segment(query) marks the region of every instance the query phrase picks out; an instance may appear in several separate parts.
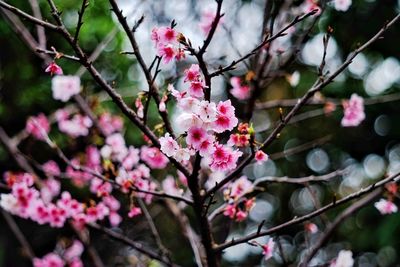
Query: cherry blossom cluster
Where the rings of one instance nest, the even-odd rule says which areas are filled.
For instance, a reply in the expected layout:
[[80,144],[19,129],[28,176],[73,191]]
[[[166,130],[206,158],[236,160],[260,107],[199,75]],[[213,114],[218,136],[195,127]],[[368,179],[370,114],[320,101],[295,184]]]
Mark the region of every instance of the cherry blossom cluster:
[[[179,161],[186,162],[197,152],[204,158],[209,161],[209,165],[212,170],[229,171],[236,167],[237,161],[242,154],[238,149],[234,149],[232,146],[220,144],[214,134],[230,131],[238,124],[238,120],[235,115],[235,110],[230,100],[225,101],[221,101],[217,104],[206,100],[199,99],[186,92],[179,92],[170,85],[169,89],[177,101],[177,105],[181,111],[177,119],[180,123],[180,127],[186,136],[185,140],[187,147],[183,147],[167,133],[160,139],[161,151],[170,157],[173,157]],[[197,69],[192,66],[186,73],[186,80],[191,81],[193,73],[189,70]]]
[[224,210],[224,215],[238,222],[242,221],[246,219],[250,210],[255,206],[255,198],[247,198],[245,195],[253,191],[254,188],[252,183],[248,179],[246,176],[243,176],[238,179],[230,184],[224,191],[224,197],[227,202],[227,204]]
[[184,50],[180,47],[177,39],[178,33],[173,28],[169,27],[162,27],[158,28],[154,28],[151,34],[151,38],[154,42],[156,47],[158,56],[162,57],[164,62],[166,64],[173,60],[173,59],[180,60],[185,57]]
[[52,252],[47,254],[41,258],[33,258],[33,266],[36,267],[65,267],[63,266],[72,267],[84,267],[83,263],[80,258],[84,250],[83,244],[79,240],[74,240],[70,246],[64,249],[60,252]]
[[63,227],[68,218],[79,224],[92,222],[103,219],[109,213],[109,209],[103,204],[99,204],[85,209],[85,205],[72,198],[69,192],[63,191],[60,198],[54,198],[59,191],[59,186],[53,181],[46,181],[42,184],[42,188],[40,191],[33,186],[35,178],[31,175],[27,173],[16,174],[8,172],[5,175],[5,179],[12,192],[0,195],[0,206],[4,209],[13,214],[25,218],[29,218],[39,224],[48,224],[53,227],[58,228]]

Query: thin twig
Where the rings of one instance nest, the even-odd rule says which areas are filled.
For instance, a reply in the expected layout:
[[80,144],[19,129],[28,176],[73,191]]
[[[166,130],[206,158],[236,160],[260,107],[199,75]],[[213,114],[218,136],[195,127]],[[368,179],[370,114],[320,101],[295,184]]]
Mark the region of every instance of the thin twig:
[[144,247],[141,243],[136,242],[132,240],[125,235],[119,233],[107,228],[95,223],[90,223],[89,225],[90,227],[99,231],[116,240],[128,245],[139,252],[151,258],[159,261],[167,265],[167,266],[171,266],[178,267],[178,265],[174,264],[170,264],[168,260],[162,256],[159,255],[152,250]]
[[84,13],[89,4],[89,0],[82,0],[82,5],[80,11],[78,11],[78,20],[76,29],[74,37],[74,42],[76,43],[78,42],[79,34],[81,28],[83,24],[83,19]]
[[7,224],[21,245],[23,249],[23,255],[25,255],[31,260],[35,259],[35,255],[32,248],[24,235],[20,229],[11,215],[2,209],[1,210],[2,214]]
[[[45,49],[46,47],[46,40],[45,29],[41,26],[37,25],[36,28],[37,34],[37,38],[39,45],[40,48]],[[31,6],[34,17],[38,18],[38,19],[42,20],[42,16],[39,5],[38,0],[29,0],[29,2]]]
[[139,199],[138,198],[138,202],[140,207],[144,214],[151,231],[151,232],[158,247],[164,258],[168,259],[169,263],[171,263],[171,254],[169,250],[163,245],[162,241],[156,226],[143,200]]
[[317,12],[314,10],[312,11],[307,13],[301,16],[298,16],[291,22],[274,35],[270,37],[267,36],[261,43],[254,48],[248,53],[241,57],[233,61],[228,65],[224,67],[221,66],[219,69],[211,73],[210,72],[210,77],[214,77],[218,76],[227,71],[234,69],[237,64],[247,59],[253,55],[267,44],[280,37],[286,35],[285,30],[286,32],[289,28],[305,19],[310,16],[314,15]]

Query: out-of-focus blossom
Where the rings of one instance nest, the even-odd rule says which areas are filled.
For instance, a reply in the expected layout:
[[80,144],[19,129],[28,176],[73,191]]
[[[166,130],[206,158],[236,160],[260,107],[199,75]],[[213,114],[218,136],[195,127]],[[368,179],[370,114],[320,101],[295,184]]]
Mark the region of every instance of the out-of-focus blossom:
[[159,149],[155,147],[152,147],[142,146],[140,154],[140,158],[149,166],[154,169],[162,169],[166,167],[169,161],[167,157],[163,155]]
[[334,8],[338,11],[342,11],[344,12],[348,10],[352,4],[352,0],[334,0],[333,2]]
[[316,224],[312,223],[306,223],[304,226],[306,231],[312,234],[314,234],[318,232],[318,226]]
[[231,85],[232,87],[231,91],[230,91],[233,96],[240,100],[245,100],[249,98],[250,96],[250,87],[246,85],[242,85],[241,83],[241,79],[238,77],[232,77],[230,80]]
[[268,160],[268,155],[261,150],[258,150],[255,154],[255,159],[257,162],[257,164],[262,164],[266,161]]
[[271,237],[266,245],[262,245],[263,252],[262,253],[264,256],[265,260],[267,260],[271,258],[272,257],[275,245],[275,243]]
[[34,258],[33,261],[33,266],[36,267],[64,267],[65,262],[63,260],[60,256],[54,253],[50,253],[41,258]]
[[374,204],[374,206],[378,209],[380,213],[384,215],[386,214],[390,214],[395,213],[398,211],[398,207],[392,202],[384,199],[380,199],[379,201]]
[[330,267],[352,267],[354,263],[354,260],[352,256],[352,252],[348,250],[341,250],[339,253],[337,258],[331,262]]
[[364,107],[364,99],[356,94],[352,94],[351,98],[347,101],[343,101],[344,115],[343,120],[342,118],[341,125],[344,127],[358,126],[365,118]]
[[75,95],[80,93],[81,89],[79,76],[56,76],[52,78],[52,94],[54,99],[64,102],[68,101],[71,97]]
[[142,212],[140,208],[135,206],[132,206],[128,214],[128,217],[131,218],[132,218],[141,214]]

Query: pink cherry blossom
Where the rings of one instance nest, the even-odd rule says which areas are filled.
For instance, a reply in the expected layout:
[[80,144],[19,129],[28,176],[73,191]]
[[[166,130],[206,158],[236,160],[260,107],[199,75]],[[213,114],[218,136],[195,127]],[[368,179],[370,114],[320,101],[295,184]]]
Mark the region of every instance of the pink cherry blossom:
[[194,97],[200,98],[204,96],[204,94],[203,90],[205,87],[205,85],[203,81],[192,81],[190,84],[189,91],[188,91],[191,96]]
[[255,158],[257,162],[257,164],[262,164],[266,161],[268,160],[268,155],[261,150],[258,150],[255,154]]
[[248,214],[244,211],[240,210],[236,213],[236,221],[239,222],[244,221],[247,217]]
[[215,171],[228,171],[233,169],[236,168],[238,158],[243,154],[238,150],[233,150],[229,147],[221,145],[222,144],[218,144],[216,145],[215,146],[215,150],[213,154],[212,155],[212,161],[210,165],[211,169]]
[[175,42],[178,34],[175,30],[169,27],[161,27],[158,29],[158,33],[160,38],[160,42],[163,43],[171,43]]
[[231,93],[233,96],[240,100],[245,100],[249,98],[250,96],[250,87],[245,85],[241,85],[241,81],[239,77],[232,77],[230,80],[230,82],[233,88],[232,87]]
[[161,100],[159,104],[159,111],[161,112],[165,112],[166,110],[166,101],[168,100],[168,96],[166,95],[164,95]]
[[45,70],[45,72],[49,72],[52,75],[62,75],[63,73],[62,67],[58,66],[54,61],[50,63]]
[[171,157],[175,156],[179,148],[180,148],[177,142],[171,137],[169,133],[166,133],[165,136],[160,138],[159,140],[160,144],[160,148],[163,153],[169,157]]
[[118,227],[122,221],[123,218],[116,212],[114,211],[110,211],[109,218],[109,222],[112,227]]
[[253,184],[248,180],[247,176],[241,176],[241,177],[233,182],[229,187],[227,191],[229,193],[229,197],[235,200],[252,191],[253,189]]
[[302,6],[302,11],[305,13],[311,12],[313,10],[317,10],[317,13],[314,15],[320,15],[322,10],[320,6],[318,6],[318,0],[306,0]]
[[163,155],[159,149],[155,147],[150,147],[142,146],[140,154],[140,158],[151,168],[156,169],[162,169],[166,167],[169,161],[167,157]]
[[233,117],[221,114],[218,114],[216,119],[213,123],[213,128],[215,132],[220,133],[221,133],[228,130],[230,131],[231,130],[237,125],[238,121],[239,120],[235,117]]
[[46,135],[50,132],[50,124],[46,116],[42,113],[41,112],[38,116],[34,117],[33,116],[28,118],[25,129],[27,132],[36,138],[40,140],[44,140]]
[[196,149],[199,149],[203,141],[207,139],[207,133],[203,128],[199,127],[192,127],[188,130],[188,134],[186,138],[186,143]]
[[121,117],[117,116],[112,116],[110,113],[106,112],[102,114],[99,117],[98,121],[101,128],[107,136],[115,132],[119,132],[122,130],[123,126],[123,121]]
[[142,103],[141,98],[137,98],[135,102],[135,105],[137,109],[137,114],[139,118],[143,118],[144,116],[144,107]]
[[54,99],[64,102],[68,101],[71,97],[75,95],[80,93],[81,89],[80,82],[80,78],[77,76],[55,76],[52,80],[52,94]]
[[249,134],[231,134],[227,144],[230,146],[232,146],[234,145],[238,147],[244,147],[248,145],[249,144],[250,136]]
[[[200,29],[202,30],[205,35],[207,35],[211,29],[213,21],[214,21],[216,12],[212,10],[207,10],[203,12],[202,13],[201,20],[199,24]],[[222,21],[222,17],[219,21],[220,24]]]
[[140,150],[131,146],[128,148],[128,152],[122,162],[122,166],[127,170],[131,170],[135,165],[137,165],[140,159],[139,156]]
[[48,161],[42,165],[43,170],[47,175],[52,176],[59,176],[60,174],[60,169],[58,165],[55,161],[51,160],[49,161]]
[[398,211],[398,207],[392,202],[384,199],[380,199],[379,201],[374,204],[374,206],[378,209],[380,213],[384,215],[386,214],[390,214],[395,213]]
[[41,197],[46,203],[51,201],[54,197],[59,195],[61,187],[61,183],[57,180],[53,178],[49,178],[49,179],[44,180],[42,187],[40,190]]
[[200,154],[200,155],[204,157],[209,156],[215,152],[215,145],[214,147],[215,137],[212,135],[207,135],[205,139],[203,139],[197,148]]
[[65,133],[74,138],[81,136],[87,136],[89,133],[89,129],[93,124],[92,120],[87,116],[84,116],[80,114],[76,114],[70,119],[61,120],[58,122],[58,126],[60,131]]
[[64,267],[65,262],[63,260],[60,256],[52,252],[46,255],[42,258],[34,258],[33,261],[33,266],[36,267]]
[[352,4],[352,0],[334,0],[333,2],[334,8],[338,11],[342,11],[344,12],[348,10]]
[[185,70],[184,72],[185,76],[184,82],[190,81],[189,82],[197,81],[201,78],[201,74],[199,65],[197,64],[192,64],[190,68]]
[[172,61],[175,57],[176,55],[176,51],[172,45],[160,45],[158,49],[158,55],[162,57],[163,57],[163,61],[166,65],[167,64]]
[[74,260],[75,259],[80,258],[84,250],[84,246],[83,245],[80,241],[76,240],[74,240],[71,246],[66,249],[63,255],[63,258],[68,262],[70,262]]
[[344,112],[344,116],[340,124],[344,127],[358,126],[365,118],[364,107],[364,99],[356,94],[352,94],[352,95],[349,101],[344,101],[343,104]]
[[169,175],[162,181],[162,188],[165,193],[172,195],[182,195],[182,190],[178,187],[176,182],[173,176]]
[[200,101],[197,99],[193,97],[186,97],[184,98],[183,98],[178,101],[178,105],[182,110],[186,112],[191,113],[194,111],[198,110],[200,105]]
[[236,214],[236,205],[230,204],[225,207],[223,215],[224,214],[226,216],[230,217],[232,220],[235,216]]
[[215,103],[203,100],[198,103],[196,107],[193,111],[197,114],[202,121],[206,123],[215,121],[216,120],[217,112]]
[[135,206],[132,206],[128,214],[128,217],[131,218],[132,218],[141,214],[142,212],[140,208]]
[[265,260],[267,260],[271,258],[273,254],[274,246],[275,248],[275,243],[272,238],[270,238],[267,244],[263,245],[262,247],[263,251],[262,253],[264,256]]
[[182,163],[186,164],[187,162],[194,153],[191,152],[193,151],[188,148],[179,148],[176,153],[174,157],[176,160]]

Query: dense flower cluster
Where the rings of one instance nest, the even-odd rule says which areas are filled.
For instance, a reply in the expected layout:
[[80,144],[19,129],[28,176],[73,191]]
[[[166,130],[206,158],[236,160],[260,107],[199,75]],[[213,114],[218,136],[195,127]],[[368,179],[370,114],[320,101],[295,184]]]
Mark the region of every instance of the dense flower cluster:
[[163,57],[164,63],[168,63],[174,59],[180,60],[185,57],[184,50],[179,46],[179,42],[177,40],[178,34],[175,30],[170,27],[162,27],[158,28],[154,28],[152,31],[151,38],[155,43],[157,50],[158,56]]
[[83,244],[79,240],[74,240],[70,246],[66,248],[60,253],[52,252],[47,254],[41,258],[33,258],[33,266],[36,267],[65,267],[63,266],[72,267],[84,267],[83,263],[80,258],[84,250]]
[[[174,157],[177,161],[186,162],[197,152],[203,157],[210,162],[209,165],[212,170],[218,170],[227,171],[236,167],[236,163],[238,159],[243,153],[238,150],[233,148],[232,146],[220,144],[215,138],[215,134],[230,131],[238,124],[238,120],[235,115],[235,110],[230,101],[221,101],[217,104],[209,101],[200,99],[203,95],[203,89],[194,89],[192,85],[187,91],[179,92],[171,86],[168,88],[177,101],[177,105],[181,111],[177,119],[180,123],[180,129],[186,136],[186,147],[183,147],[167,133],[160,139],[161,151],[170,157]],[[201,81],[199,70],[197,65],[193,65],[185,71],[185,81],[196,82]],[[201,92],[197,94],[197,90]]]

